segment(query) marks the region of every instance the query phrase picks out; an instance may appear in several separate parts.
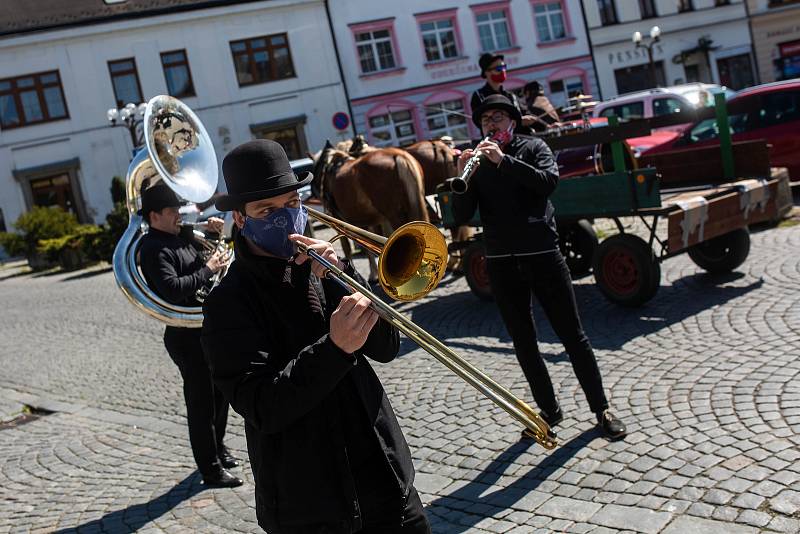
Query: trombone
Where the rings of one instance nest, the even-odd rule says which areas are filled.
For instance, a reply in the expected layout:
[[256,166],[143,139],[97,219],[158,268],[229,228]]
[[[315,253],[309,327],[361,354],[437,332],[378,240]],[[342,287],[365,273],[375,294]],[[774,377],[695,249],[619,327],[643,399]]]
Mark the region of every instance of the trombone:
[[[432,224],[419,221],[407,223],[398,229],[387,238],[367,231],[310,208],[306,208],[310,216],[333,229],[337,234],[331,241],[346,237],[352,239],[368,250],[379,255],[379,280],[384,290],[395,299],[407,301],[421,297],[433,289],[442,278],[447,264],[447,247],[443,236]],[[390,323],[456,374],[523,425],[526,433],[546,449],[554,449],[557,444],[555,435],[545,421],[527,404],[406,317],[394,309],[367,288],[333,264],[302,243],[297,243],[298,250],[327,268],[326,276],[351,293],[360,292],[370,300],[373,308],[381,318]]]

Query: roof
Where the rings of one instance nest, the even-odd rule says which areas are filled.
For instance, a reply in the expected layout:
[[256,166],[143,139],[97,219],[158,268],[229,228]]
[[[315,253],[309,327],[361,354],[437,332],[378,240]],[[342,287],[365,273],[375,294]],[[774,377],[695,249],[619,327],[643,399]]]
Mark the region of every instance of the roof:
[[744,96],[754,94],[768,92],[786,87],[796,87],[800,88],[800,77],[792,79],[768,83],[754,86],[743,89],[736,93],[736,97]]
[[145,17],[170,13],[256,1],[260,0],[0,0],[0,36],[107,22],[115,20]]

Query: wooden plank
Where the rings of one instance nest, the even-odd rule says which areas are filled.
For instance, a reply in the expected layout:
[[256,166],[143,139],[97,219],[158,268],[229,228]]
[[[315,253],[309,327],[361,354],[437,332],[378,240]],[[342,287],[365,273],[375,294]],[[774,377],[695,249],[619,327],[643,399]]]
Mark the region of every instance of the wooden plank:
[[781,182],[786,180],[775,179],[770,181],[744,180],[730,184],[726,188],[720,187],[711,190],[692,193],[685,193],[671,198],[665,203],[675,208],[668,216],[668,252],[673,254],[698,243],[755,223],[775,219],[778,215]]
[[[661,175],[661,184],[665,187],[698,184],[709,184],[729,182],[729,178],[724,177],[722,153],[719,146],[691,149],[687,145],[673,151],[652,155],[645,153],[638,159],[641,166],[655,167]],[[770,168],[767,143],[763,140],[733,142],[734,165],[737,177],[764,177],[770,175]]]

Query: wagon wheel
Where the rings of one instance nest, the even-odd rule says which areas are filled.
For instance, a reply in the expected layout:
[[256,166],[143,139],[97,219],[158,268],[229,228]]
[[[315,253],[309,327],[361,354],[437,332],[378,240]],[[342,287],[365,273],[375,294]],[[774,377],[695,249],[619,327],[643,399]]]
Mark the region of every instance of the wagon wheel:
[[605,240],[599,245],[593,261],[594,275],[599,288],[606,298],[622,306],[635,307],[642,305],[653,297],[659,288],[660,280],[660,266],[650,246],[639,237],[626,234],[618,234]]
[[492,300],[493,298],[488,273],[484,245],[482,241],[473,241],[463,253],[462,266],[467,282],[472,292],[477,296],[483,300]]
[[688,249],[688,255],[695,264],[710,273],[715,274],[727,273],[740,266],[748,256],[750,247],[750,236],[747,228],[742,228],[694,245]]
[[582,218],[576,222],[564,225],[559,231],[559,240],[561,251],[569,268],[570,272],[573,277],[578,277],[587,274],[590,270],[592,266],[592,260],[598,246],[598,238],[590,222]]

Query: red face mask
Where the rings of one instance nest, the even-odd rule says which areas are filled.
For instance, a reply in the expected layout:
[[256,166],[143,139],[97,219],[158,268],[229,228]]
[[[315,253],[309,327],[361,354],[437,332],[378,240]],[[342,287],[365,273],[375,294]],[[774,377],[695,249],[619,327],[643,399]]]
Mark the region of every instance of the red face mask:
[[490,76],[490,79],[494,82],[500,84],[498,83],[503,83],[506,79],[506,73],[504,70],[503,72],[495,73]]

